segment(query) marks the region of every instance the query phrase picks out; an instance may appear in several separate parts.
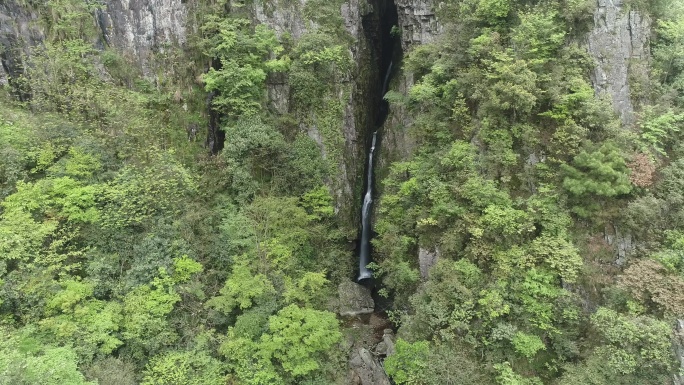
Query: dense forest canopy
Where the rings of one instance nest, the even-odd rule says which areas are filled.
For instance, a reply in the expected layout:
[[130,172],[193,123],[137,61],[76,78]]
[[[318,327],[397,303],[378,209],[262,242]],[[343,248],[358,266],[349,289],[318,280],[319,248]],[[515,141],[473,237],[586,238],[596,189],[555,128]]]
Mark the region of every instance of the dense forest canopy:
[[[39,44],[11,51],[0,45],[4,66],[12,54],[22,66],[0,89],[0,385],[353,384],[350,353],[363,345],[396,384],[570,385],[679,384],[679,325],[684,307],[684,0],[625,0],[619,11],[649,20],[648,57],[629,62],[630,115],[616,112],[613,98],[593,85],[596,62],[585,46],[598,4],[592,0],[446,0],[434,5],[440,33],[430,42],[394,50],[394,57],[359,60],[373,44],[363,45],[349,30],[344,0],[270,1],[189,0],[188,36],[183,45],[158,47],[143,70],[135,58],[104,42],[98,18],[106,4],[79,0],[15,1],[15,6],[32,11],[44,38]],[[378,163],[373,252],[375,315],[397,335],[381,353],[368,317],[340,317],[340,292],[358,272],[355,247],[363,181],[363,155],[345,148],[348,101],[373,91],[388,102],[391,113],[380,133],[402,130],[412,145]],[[275,10],[294,7],[307,29],[278,29],[254,15],[255,6]],[[382,95],[361,81],[385,74],[379,64],[395,61],[388,93]],[[404,31],[395,24],[387,36],[370,38],[399,45]],[[274,102],[273,85],[288,84],[285,109]],[[372,124],[376,102],[351,117]],[[379,15],[380,0],[358,5],[363,15]],[[221,140],[221,149],[202,140],[207,126],[211,140]],[[354,139],[362,147],[371,126]],[[434,257],[428,267],[421,265],[425,254]]]

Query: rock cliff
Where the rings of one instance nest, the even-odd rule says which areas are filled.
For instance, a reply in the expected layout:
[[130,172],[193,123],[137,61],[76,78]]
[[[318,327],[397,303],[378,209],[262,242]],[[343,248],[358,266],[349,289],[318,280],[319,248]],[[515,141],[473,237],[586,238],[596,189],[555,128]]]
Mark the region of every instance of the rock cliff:
[[2,65],[0,67],[0,85],[6,85],[12,77],[15,77],[21,73],[21,55],[25,52],[27,47],[31,47],[37,45],[45,38],[42,29],[37,25],[38,13],[20,6],[14,1],[0,2],[0,60]]
[[[300,129],[306,132],[318,145],[326,159],[331,151],[328,147],[330,142],[343,143],[342,155],[342,161],[337,164],[337,173],[328,184],[333,190],[337,203],[337,212],[341,211],[351,224],[356,222],[355,202],[360,190],[357,185],[363,172],[364,139],[372,118],[365,109],[371,98],[368,85],[373,83],[377,74],[367,69],[373,59],[370,45],[365,36],[370,32],[365,30],[362,21],[365,16],[378,12],[377,8],[363,0],[349,0],[341,3],[340,10],[345,29],[351,39],[348,48],[355,65],[345,87],[347,92],[340,89],[340,96],[343,100],[342,115],[336,117],[337,122],[336,133],[322,132],[315,118],[308,124],[301,124]],[[286,35],[295,42],[308,32],[313,30],[317,27],[303,15],[303,10],[306,5],[306,0],[290,1],[269,1],[257,0],[253,6],[253,15],[259,23],[268,25],[281,37]],[[292,112],[290,87],[286,77],[272,77],[268,83],[268,95],[271,107],[283,115]],[[339,138],[329,138],[331,134]]]
[[102,36],[105,42],[132,57],[139,63],[145,74],[149,75],[150,67],[148,63],[151,55],[157,52],[162,51],[169,45],[181,46],[185,43],[188,12],[187,2],[182,0],[112,0],[106,2],[106,7],[101,11],[97,12],[97,22],[102,31]]
[[651,27],[650,19],[636,10],[630,9],[623,0],[598,0],[594,12],[594,26],[587,38],[587,49],[596,62],[592,77],[593,84],[598,93],[606,93],[611,97],[615,111],[620,117],[623,123],[628,125],[634,122],[634,112],[633,103],[630,93],[629,78],[633,75],[632,71],[637,71],[642,67],[635,65],[640,61],[648,60],[649,54],[649,42]]
[[[156,52],[161,52],[170,45],[181,46],[186,40],[186,34],[188,7],[184,0],[110,0],[104,2],[104,6],[93,14],[93,21],[101,32],[99,45],[113,47],[137,63],[146,75],[151,75],[150,58]],[[17,0],[8,0],[0,4],[0,57],[3,63],[0,73],[0,84],[7,83],[8,79],[22,71],[21,54],[29,52],[30,48],[41,44],[45,38],[45,26],[39,15],[39,7],[31,7]]]
[[[408,53],[416,46],[434,42],[442,31],[442,27],[437,20],[436,11],[436,3],[432,0],[396,0],[398,12],[398,22],[401,33],[401,47],[404,54]],[[383,128],[382,138],[383,144],[379,156],[379,167],[377,173],[380,177],[386,173],[386,169],[392,161],[406,159],[412,152],[414,145],[406,130],[411,123],[411,116],[405,109],[393,106]],[[405,95],[414,83],[414,74],[402,70],[401,66],[396,66],[397,70],[389,89]]]

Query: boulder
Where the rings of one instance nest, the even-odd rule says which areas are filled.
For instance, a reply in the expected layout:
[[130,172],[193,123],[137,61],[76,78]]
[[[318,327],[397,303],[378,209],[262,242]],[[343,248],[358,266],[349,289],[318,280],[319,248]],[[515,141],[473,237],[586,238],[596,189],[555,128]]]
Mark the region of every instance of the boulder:
[[339,302],[339,308],[338,312],[340,316],[347,317],[355,317],[360,315],[373,313],[375,305],[371,295],[370,289],[351,281],[344,281],[338,286]]
[[364,348],[359,348],[353,350],[350,356],[349,364],[350,368],[349,385],[391,385],[388,377],[378,359],[368,350]]

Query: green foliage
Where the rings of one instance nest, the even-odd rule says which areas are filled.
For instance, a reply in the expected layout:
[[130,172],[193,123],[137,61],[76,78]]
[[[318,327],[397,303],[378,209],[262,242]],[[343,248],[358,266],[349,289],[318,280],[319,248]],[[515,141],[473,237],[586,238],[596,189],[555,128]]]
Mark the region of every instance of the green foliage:
[[673,358],[671,348],[671,337],[672,331],[667,322],[663,322],[646,315],[624,315],[607,308],[599,308],[591,318],[591,323],[597,335],[598,339],[594,342],[595,348],[583,362],[566,366],[566,373],[559,379],[558,384],[563,385],[575,385],[591,383],[599,385],[618,384],[657,384],[669,381],[672,376],[668,373],[673,364]]
[[615,372],[619,374],[632,374],[639,370],[651,370],[659,368],[668,369],[672,364],[672,353],[670,349],[671,327],[665,322],[646,316],[631,317],[622,315],[612,310],[605,308],[600,308],[591,318],[592,324],[601,337],[602,345],[596,348],[595,354],[602,358],[607,365]]
[[93,284],[71,280],[62,283],[63,290],[59,291],[47,304],[48,316],[40,322],[41,327],[47,331],[51,332],[57,341],[77,341],[75,348],[80,354],[87,357],[98,353],[107,355],[123,344],[116,333],[122,320],[122,306],[116,302],[106,302],[93,299]]
[[208,47],[206,53],[209,57],[217,59],[220,64],[219,68],[211,68],[202,78],[205,84],[206,91],[216,91],[216,95],[213,99],[213,107],[228,118],[233,119],[243,116],[255,115],[259,113],[264,99],[264,83],[269,72],[277,72],[287,69],[288,63],[288,58],[270,59],[270,55],[277,56],[283,51],[273,31],[264,25],[257,25],[253,29],[249,20],[236,18],[211,18],[202,28],[205,33],[211,35],[206,43]]
[[320,311],[299,307],[295,305],[290,305],[279,311],[277,315],[269,317],[269,333],[262,335],[260,343],[262,354],[276,359],[285,371],[295,377],[307,374],[320,368],[326,354],[340,341],[342,336],[339,330],[339,324],[334,314],[326,311]]
[[482,272],[478,268],[467,261],[461,260],[454,263],[443,261],[432,269],[430,281],[410,300],[417,313],[404,322],[416,330],[412,331],[412,335],[428,337],[435,336],[444,340],[453,340],[457,334],[468,334],[470,330],[470,323],[474,320],[476,313],[477,295]]
[[585,216],[598,209],[596,202],[587,202],[588,198],[612,197],[627,194],[631,191],[631,184],[629,178],[629,170],[626,165],[624,157],[615,144],[604,143],[601,147],[591,152],[583,151],[575,157],[572,165],[562,164],[561,168],[564,174],[563,187],[578,200],[578,204],[572,209],[580,215]]
[[99,9],[102,9],[103,5],[93,2],[83,2],[75,0],[49,0],[41,6],[45,7],[47,12],[43,13],[49,28],[51,39],[56,40],[75,38],[86,38],[92,36],[95,28],[92,24],[92,13]]
[[671,110],[659,114],[649,107],[644,113],[644,117],[640,124],[641,131],[640,139],[642,144],[646,151],[651,151],[664,156],[666,155],[666,148],[670,147],[672,142],[676,135],[680,130],[679,126],[684,119],[684,114],[676,114]]
[[499,374],[496,378],[498,385],[541,385],[542,381],[535,377],[525,377],[518,374],[513,371],[509,362],[503,362],[505,363],[493,365]]
[[552,237],[544,234],[532,241],[532,252],[553,270],[557,272],[560,277],[567,282],[574,282],[582,266],[583,262],[576,247],[566,239],[559,237]]
[[177,384],[198,385],[220,385],[225,384],[225,377],[224,370],[220,361],[210,356],[206,352],[184,351],[172,351],[152,358],[150,362],[146,367],[141,385],[173,385]]
[[109,356],[103,359],[94,361],[91,365],[84,369],[84,373],[88,379],[97,379],[98,385],[136,385],[137,383],[135,377],[135,367],[131,362],[127,362],[120,359]]
[[476,5],[476,16],[483,20],[494,22],[499,19],[504,18],[508,15],[510,6],[510,1],[506,0],[479,0],[474,2]]
[[421,384],[426,375],[426,363],[429,350],[429,346],[427,341],[420,341],[412,343],[399,339],[395,345],[396,353],[388,357],[384,362],[385,369],[388,375],[398,384],[409,384],[407,385]]
[[103,225],[117,228],[138,226],[146,224],[153,217],[161,213],[173,213],[178,214],[187,197],[196,191],[197,186],[194,178],[185,167],[172,159],[168,153],[158,155],[153,163],[144,167],[125,167],[118,174],[107,186],[103,193],[102,200],[104,204],[103,213]]
[[529,12],[519,14],[520,20],[520,24],[513,29],[512,34],[512,43],[514,51],[520,56],[527,59],[531,59],[535,62],[542,64],[546,61],[551,60],[556,52],[562,45],[565,41],[565,35],[557,21],[557,15],[552,12],[547,12]]
[[302,205],[313,218],[317,220],[330,217],[334,214],[334,207],[332,206],[333,200],[328,190],[325,186],[321,186],[306,193],[302,197]]
[[292,63],[289,75],[289,82],[292,88],[293,98],[300,108],[312,107],[313,102],[325,96],[334,82],[343,76],[353,66],[345,45],[339,43],[335,37],[322,32],[311,32],[301,37],[291,53]]
[[545,350],[546,348],[543,342],[538,336],[534,335],[529,335],[522,332],[517,332],[514,336],[511,341],[516,351],[523,356],[529,359],[531,358],[541,350]]
[[167,316],[173,311],[174,305],[181,301],[181,296],[176,289],[176,285],[184,283],[191,278],[191,275],[200,271],[200,265],[184,257],[174,260],[174,273],[169,275],[165,269],[160,268],[159,275],[150,284],[138,286],[126,294],[123,300],[122,336],[132,350],[134,356],[156,351],[175,342],[177,334],[170,326]]
[[[348,374],[342,332],[351,337],[364,332],[332,314],[336,287],[353,273],[353,216],[347,186],[359,167],[356,139],[348,136],[349,105],[373,86],[357,83],[376,72],[365,68],[378,57],[350,36],[343,13],[363,15],[366,32],[383,11],[366,4],[351,10],[342,1],[196,2],[189,8],[186,46],[161,45],[146,57],[144,79],[138,62],[112,47],[100,51],[100,2],[71,0],[21,1],[43,26],[44,42],[23,59],[24,76],[10,81],[12,90],[26,98],[20,107],[0,98],[0,314],[1,323],[0,384],[237,384],[340,384]],[[384,95],[393,108],[383,138],[411,144],[408,158],[382,157],[378,170],[380,198],[375,217],[374,268],[385,308],[399,327],[396,351],[383,364],[397,384],[601,385],[666,383],[677,366],[671,350],[673,320],[684,311],[683,283],[684,167],[681,140],[683,74],[681,6],[669,0],[625,2],[626,8],[653,13],[652,63],[630,63],[631,69],[652,65],[638,84],[633,131],[622,128],[607,98],[597,96],[590,78],[595,62],[575,40],[591,25],[595,3],[585,0],[542,2],[503,0],[444,1],[435,9],[443,32],[432,44],[412,45],[400,68],[408,85]],[[226,137],[223,153],[211,157],[185,133],[205,124],[207,91]],[[306,31],[271,30],[251,14],[257,5],[264,14],[293,15]],[[354,126],[363,128],[370,115],[354,102]],[[270,103],[266,85],[287,103]],[[615,268],[613,244],[627,264]],[[647,159],[648,178],[637,159]],[[627,245],[630,231],[638,256]]]
[[253,274],[245,263],[241,263],[234,266],[231,274],[224,286],[220,291],[220,295],[207,302],[207,306],[214,308],[219,311],[226,313],[230,313],[236,308],[243,310],[252,307],[254,303],[258,303],[270,299],[276,292],[272,284],[266,276],[262,274]]
[[[332,356],[334,347],[341,341],[342,335],[339,330],[339,323],[333,313],[298,307],[297,305],[289,305],[268,319],[268,331],[262,334],[258,341],[235,334],[235,330],[230,329],[228,339],[221,347],[221,352],[231,360],[230,366],[240,380],[246,384],[299,383],[288,379],[300,379],[321,369],[323,363]],[[284,382],[280,373],[289,380]]]
[[289,303],[294,302],[298,303],[307,307],[312,307],[312,303],[320,302],[319,297],[324,293],[326,288],[330,282],[326,278],[324,273],[307,272],[296,282],[286,281],[286,288],[284,294],[285,301]]
[[0,371],[2,375],[0,379],[0,385],[30,385],[34,384],[57,385],[93,385],[97,382],[87,382],[82,373],[78,371],[78,358],[76,353],[69,347],[44,346],[39,348],[27,346],[26,341],[22,341],[18,336],[11,334],[9,330],[4,328],[0,331],[2,339],[0,351]]
[[[681,54],[684,50],[684,46],[681,39],[684,35],[684,13],[680,7],[673,3],[668,5],[665,9],[667,10],[663,17],[656,22],[656,33],[657,38],[654,43],[653,54],[655,59],[654,68],[659,81],[664,84],[669,85],[676,90],[682,90],[682,70],[684,70],[684,63]],[[677,101],[681,104],[681,99]]]
[[478,364],[467,355],[463,346],[447,344],[431,345],[426,341],[418,341],[411,343],[399,338],[395,346],[396,352],[385,359],[383,363],[386,371],[397,384],[404,384],[437,385],[446,383],[467,384],[494,384],[493,380],[480,368]]

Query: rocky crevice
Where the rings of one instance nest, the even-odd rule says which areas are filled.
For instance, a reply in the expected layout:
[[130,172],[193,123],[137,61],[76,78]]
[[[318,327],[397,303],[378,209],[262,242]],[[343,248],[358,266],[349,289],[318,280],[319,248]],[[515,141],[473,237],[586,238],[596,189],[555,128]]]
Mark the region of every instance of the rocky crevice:
[[[416,46],[435,42],[443,29],[437,17],[435,1],[431,0],[396,0],[401,50],[403,54],[407,54]],[[405,108],[398,106],[393,106],[385,122],[383,130],[383,149],[378,158],[378,165],[376,173],[379,181],[385,174],[391,162],[408,158],[415,148],[415,144],[407,131],[412,121],[410,114]],[[401,94],[406,95],[414,83],[414,74],[403,70],[400,65],[396,65],[390,89]]]

